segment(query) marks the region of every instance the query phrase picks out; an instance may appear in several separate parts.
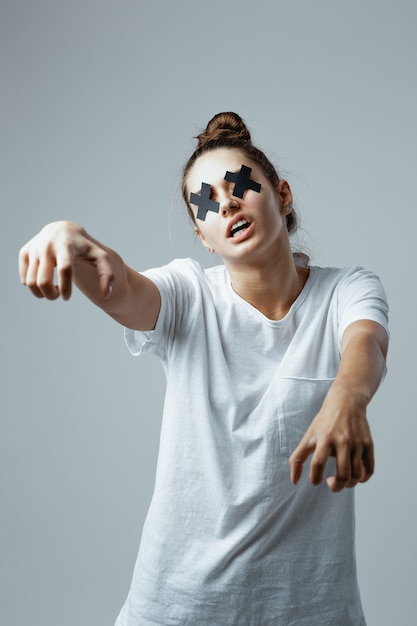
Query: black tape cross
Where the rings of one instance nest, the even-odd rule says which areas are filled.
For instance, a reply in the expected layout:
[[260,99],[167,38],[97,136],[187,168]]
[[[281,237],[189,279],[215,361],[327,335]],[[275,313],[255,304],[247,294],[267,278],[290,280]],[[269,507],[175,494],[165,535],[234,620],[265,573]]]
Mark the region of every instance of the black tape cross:
[[209,184],[202,182],[201,195],[190,193],[190,203],[198,206],[197,218],[203,221],[206,219],[206,215],[208,211],[212,211],[218,213],[220,208],[220,204],[214,200],[210,199],[211,191],[211,187]]
[[236,173],[231,172],[227,170],[224,180],[231,182],[236,182],[232,194],[236,197],[243,198],[244,192],[248,189],[254,190],[254,191],[259,193],[261,189],[261,184],[254,181],[250,179],[250,174],[253,169],[242,164],[240,172]]

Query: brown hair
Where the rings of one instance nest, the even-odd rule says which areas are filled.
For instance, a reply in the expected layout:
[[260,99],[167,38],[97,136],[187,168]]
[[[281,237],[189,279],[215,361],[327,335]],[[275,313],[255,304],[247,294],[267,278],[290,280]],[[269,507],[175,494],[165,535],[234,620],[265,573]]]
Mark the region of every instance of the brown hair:
[[[183,171],[182,188],[182,194],[192,221],[195,223],[195,217],[190,205],[186,190],[186,179],[190,170],[198,158],[205,153],[222,147],[231,148],[237,148],[247,155],[251,160],[259,164],[262,168],[267,178],[274,187],[280,180],[276,169],[263,152],[252,144],[250,133],[243,120],[240,116],[232,112],[222,112],[214,116],[209,122],[205,130],[196,137],[198,141],[198,145],[186,164]],[[297,216],[293,210],[286,217],[287,229],[289,234],[293,233],[297,228]]]

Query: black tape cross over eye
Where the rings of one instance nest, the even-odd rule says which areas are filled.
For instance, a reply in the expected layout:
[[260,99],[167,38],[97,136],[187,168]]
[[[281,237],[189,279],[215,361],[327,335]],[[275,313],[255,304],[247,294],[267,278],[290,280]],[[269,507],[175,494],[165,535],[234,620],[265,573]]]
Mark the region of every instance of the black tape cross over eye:
[[252,190],[259,193],[261,189],[261,184],[254,181],[250,179],[250,175],[252,168],[242,165],[239,173],[234,173],[227,171],[225,176],[225,180],[231,182],[236,182],[233,190],[232,195],[239,198],[243,198],[244,192],[248,189]]
[[[250,179],[250,174],[253,168],[243,165],[238,173],[227,171],[225,175],[224,180],[235,183],[232,195],[239,198],[242,198],[247,188],[259,193],[261,189],[261,184]],[[190,193],[190,203],[198,206],[197,218],[205,222],[206,216],[208,211],[212,211],[218,213],[220,208],[220,204],[210,198],[211,192],[211,186],[207,183],[202,183],[201,194]]]
[[201,189],[201,195],[190,193],[190,203],[198,206],[197,218],[203,221],[206,219],[206,215],[208,211],[212,211],[218,213],[220,208],[220,204],[214,200],[210,199],[211,191],[211,185],[203,182]]

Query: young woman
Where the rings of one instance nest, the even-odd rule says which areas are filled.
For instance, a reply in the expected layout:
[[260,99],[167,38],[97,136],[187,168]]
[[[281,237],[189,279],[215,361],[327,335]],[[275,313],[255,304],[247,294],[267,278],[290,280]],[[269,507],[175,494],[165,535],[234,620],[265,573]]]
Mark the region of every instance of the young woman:
[[[161,359],[168,378],[155,490],[145,525],[129,596],[116,622],[117,626],[161,625],[232,626],[357,626],[365,624],[357,583],[355,566],[353,492],[350,488],[369,479],[374,470],[373,445],[365,411],[384,374],[387,348],[387,305],[383,289],[376,275],[359,267],[341,269],[311,267],[291,250],[289,235],[296,227],[291,191],[262,152],[254,147],[244,121],[233,112],[216,115],[198,139],[199,145],[184,169],[183,194],[201,244],[220,256],[224,264],[205,270],[188,258],[141,274],[126,266],[120,256],[71,222],[50,223],[20,251],[20,280],[38,297],[69,299],[72,281],[96,304],[124,326],[126,342],[132,354],[153,353]],[[58,286],[53,283],[54,267],[58,273]]]

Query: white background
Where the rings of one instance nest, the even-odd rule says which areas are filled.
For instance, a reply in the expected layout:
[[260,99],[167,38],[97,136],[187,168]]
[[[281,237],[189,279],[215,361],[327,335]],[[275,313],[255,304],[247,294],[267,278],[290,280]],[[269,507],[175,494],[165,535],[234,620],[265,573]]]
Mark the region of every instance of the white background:
[[72,219],[122,254],[127,262],[139,269],[162,264],[177,256],[194,256],[206,265],[215,262],[195,239],[178,196],[181,168],[194,146],[193,136],[220,110],[235,110],[246,120],[255,142],[270,155],[292,186],[302,221],[301,244],[309,249],[314,264],[325,265],[361,264],[380,274],[390,300],[392,337],[388,376],[368,411],[376,444],[377,472],[370,482],[357,488],[357,544],[359,576],[368,626],[416,625],[417,551],[415,361],[416,338],[415,291],[417,131],[416,45],[417,9],[412,0],[270,0],[244,1],[0,0],[1,291],[2,295],[0,481],[1,485],[0,622],[12,626],[102,626],[113,623],[128,590],[144,517],[152,491],[164,386],[162,367],[150,357],[134,360],[124,347],[121,329],[76,292],[69,303],[37,301],[18,283],[17,256],[20,246],[50,220]]

